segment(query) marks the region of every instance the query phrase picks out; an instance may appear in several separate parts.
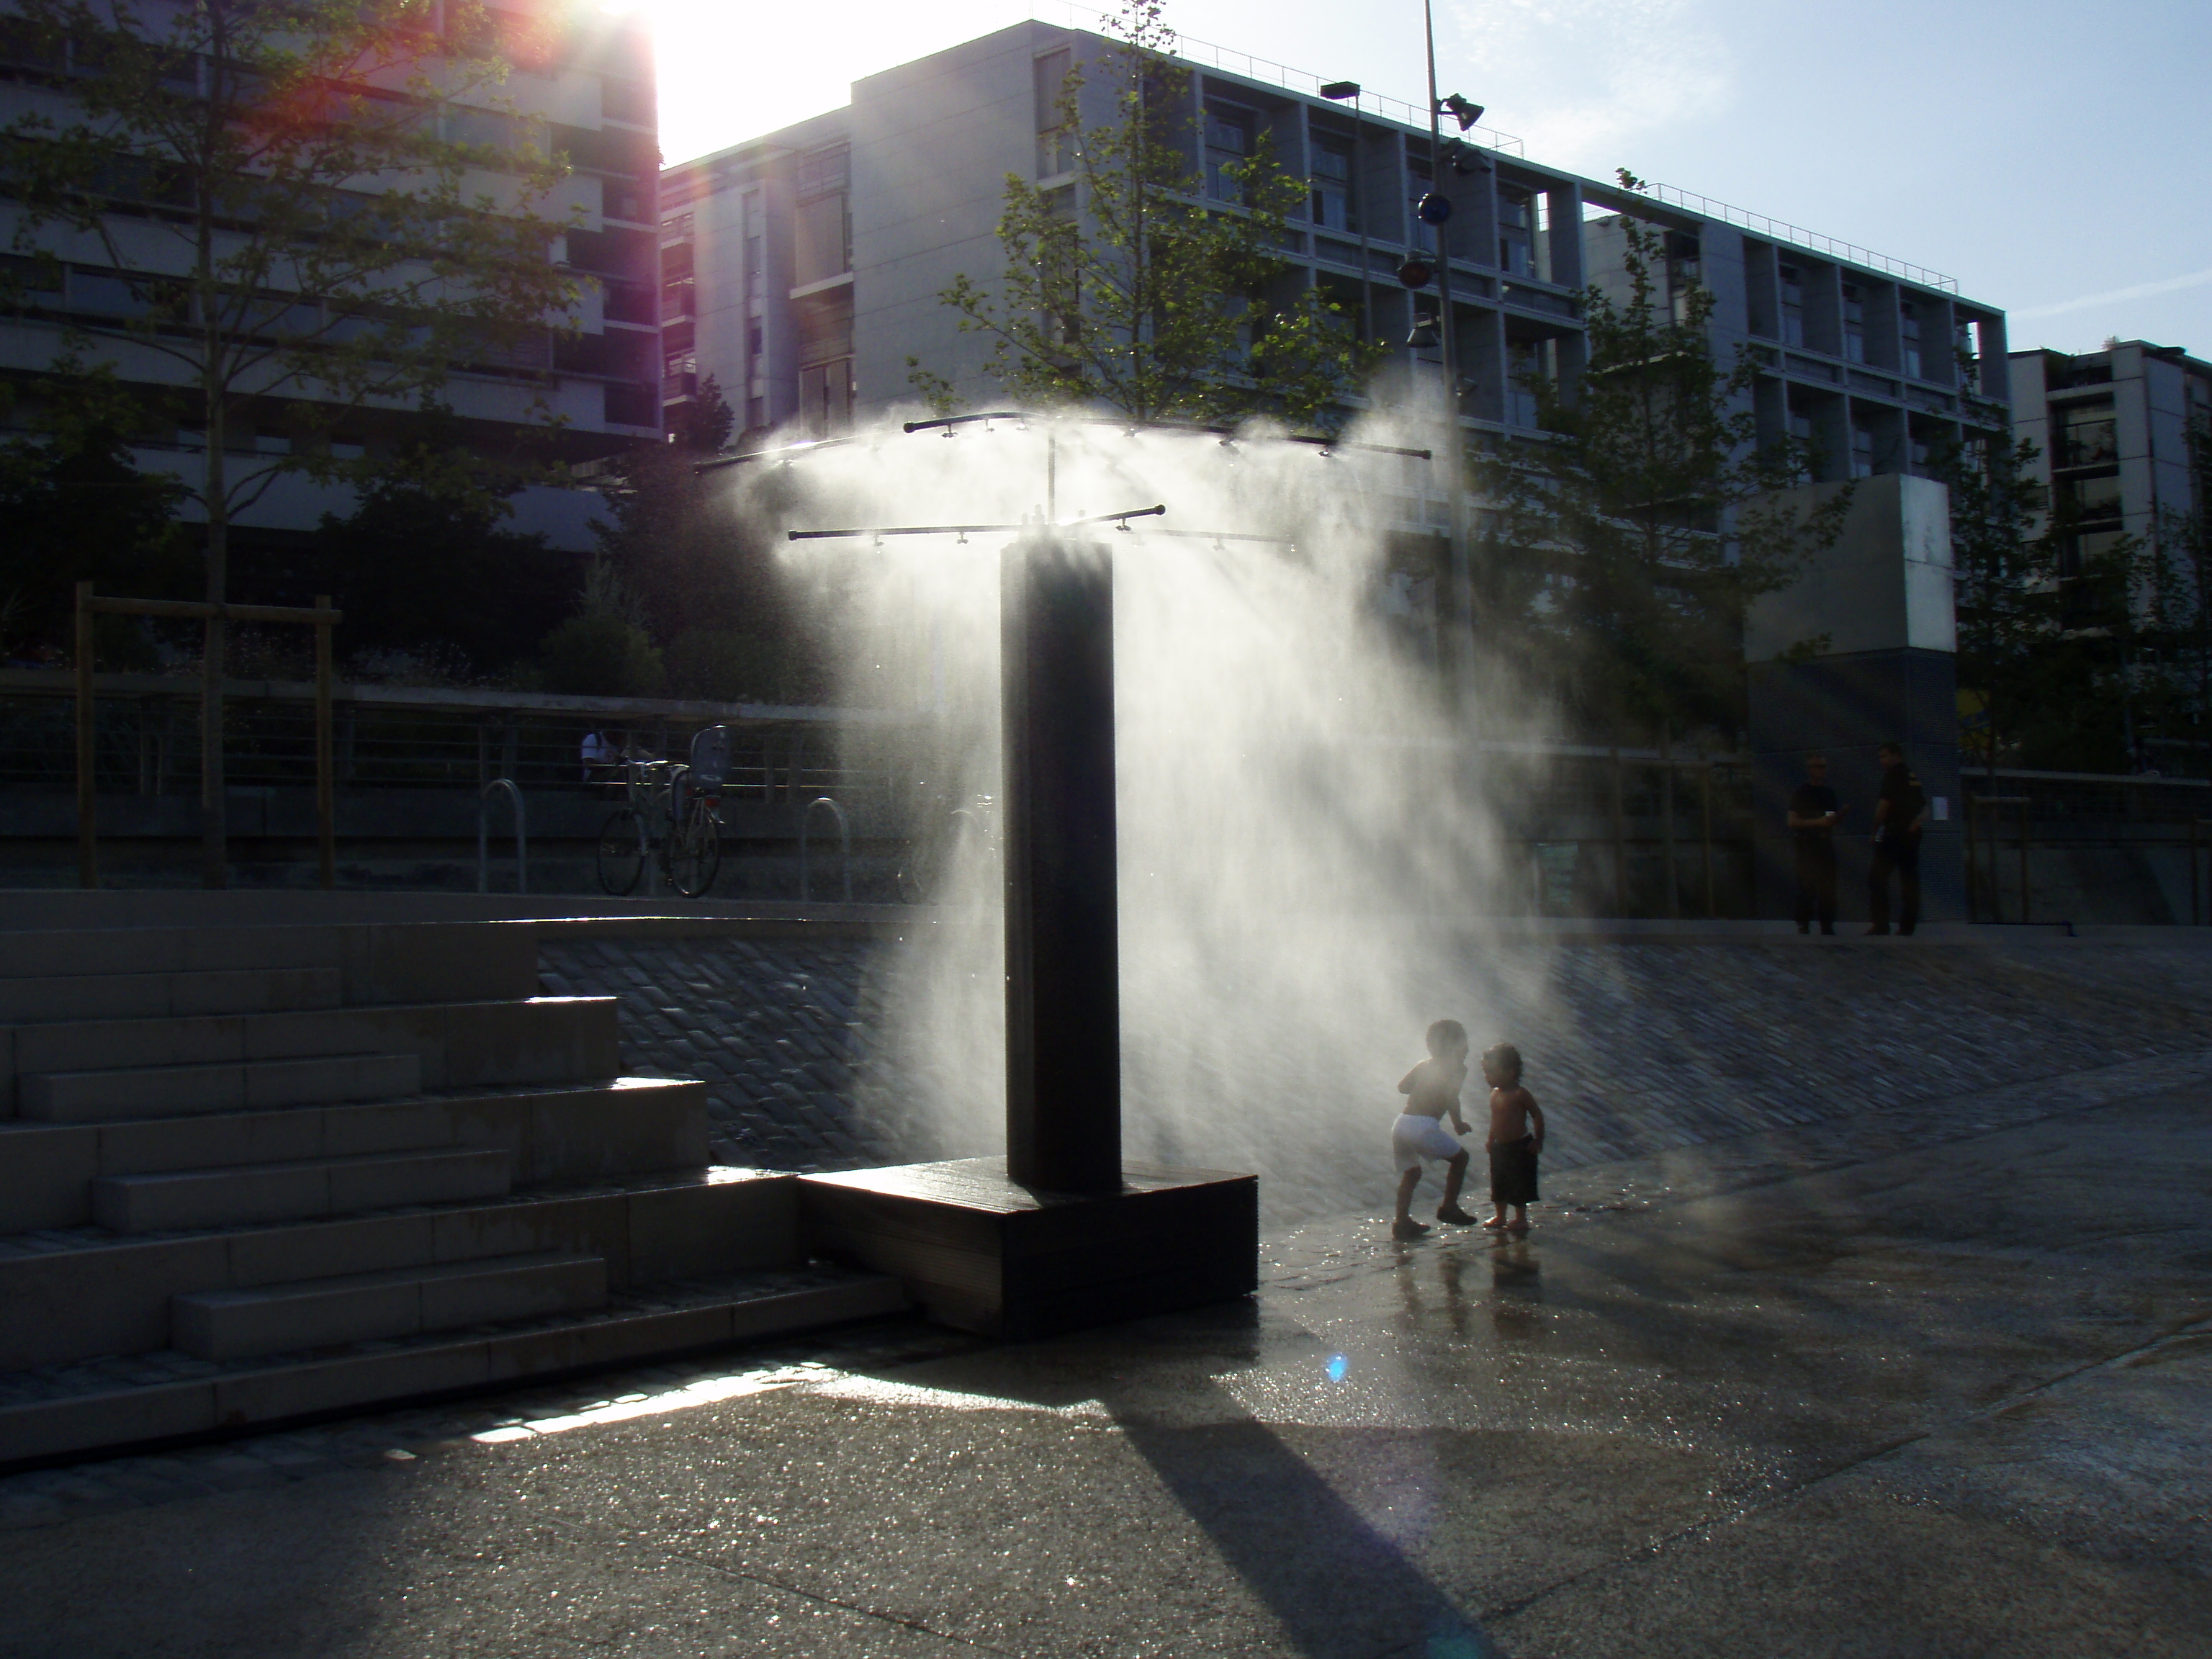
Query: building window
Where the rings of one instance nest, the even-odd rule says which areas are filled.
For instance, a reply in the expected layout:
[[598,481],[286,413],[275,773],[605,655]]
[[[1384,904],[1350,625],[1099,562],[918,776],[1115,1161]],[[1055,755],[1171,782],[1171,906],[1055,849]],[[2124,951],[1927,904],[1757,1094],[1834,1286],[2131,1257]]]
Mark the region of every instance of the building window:
[[839,144],[811,153],[799,164],[793,185],[796,200],[793,283],[801,287],[850,271],[851,239],[848,179],[849,151]]
[[2058,465],[2072,467],[2116,464],[2118,458],[2116,422],[2108,406],[2072,409],[2064,414],[2060,429]]
[[1694,233],[1668,232],[1665,242],[1669,301],[1673,319],[1677,325],[1690,323],[1692,313],[1692,293],[1702,283],[1701,240]]
[[1856,283],[1844,283],[1842,287],[1844,356],[1852,362],[1867,362],[1866,312],[1865,290]]
[[1208,102],[1205,116],[1206,173],[1209,193],[1218,200],[1241,204],[1244,194],[1236,173],[1253,155],[1256,118],[1254,112],[1232,105]]
[[1917,302],[1907,300],[1899,302],[1899,321],[1902,366],[1905,374],[1911,378],[1923,379],[1921,321]]
[[1785,264],[1779,267],[1783,339],[1785,344],[1802,348],[1805,343],[1805,295],[1802,269],[1796,266]]
[[1508,425],[1533,428],[1538,425],[1540,412],[1537,383],[1547,379],[1545,343],[1539,340],[1508,341],[1508,384],[1505,390],[1505,414]]
[[1351,185],[1352,166],[1352,145],[1344,140],[1315,135],[1310,168],[1312,220],[1317,228],[1355,234],[1358,229]]
[[1075,128],[1064,121],[1063,104],[1072,69],[1072,51],[1064,47],[1036,58],[1034,64],[1034,114],[1036,135],[1036,170],[1039,177],[1051,177],[1072,170],[1074,164]]
[[1531,194],[1500,187],[1498,195],[1498,210],[1500,236],[1499,266],[1509,275],[1535,276],[1533,234],[1534,215]]
[[799,374],[800,422],[810,436],[823,436],[840,432],[849,427],[852,404],[851,359],[846,358],[803,368]]
[[1854,478],[1866,477],[1874,475],[1875,440],[1873,429],[1869,426],[1855,422],[1850,428],[1851,458],[1850,476]]
[[753,396],[747,399],[746,427],[748,430],[757,430],[768,425],[767,401],[765,397]]

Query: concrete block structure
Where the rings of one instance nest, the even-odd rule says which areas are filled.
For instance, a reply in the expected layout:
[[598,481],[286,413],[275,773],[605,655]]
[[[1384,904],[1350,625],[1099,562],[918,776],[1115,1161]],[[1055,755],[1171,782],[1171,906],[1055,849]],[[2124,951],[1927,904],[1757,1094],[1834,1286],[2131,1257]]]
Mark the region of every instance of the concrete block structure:
[[[1855,917],[1872,856],[1869,835],[1881,772],[1875,751],[1882,742],[1900,743],[1931,801],[1921,861],[1929,914],[1950,920],[1964,911],[1963,823],[1948,490],[1934,480],[1900,475],[1808,486],[1789,494],[1808,507],[1848,486],[1853,495],[1841,533],[1792,586],[1754,604],[1746,629],[1754,801],[1754,845],[1760,915],[1789,915],[1795,884],[1786,820],[1790,792],[1804,779],[1805,757],[1823,753],[1831,762],[1830,782],[1849,810],[1837,838],[1844,915]],[[1802,647],[1817,640],[1819,652],[1807,660]]]
[[[454,365],[443,392],[467,441],[497,454],[513,452],[526,430],[544,455],[578,463],[603,457],[659,434],[657,205],[659,155],[651,40],[641,20],[564,8],[560,0],[498,0],[489,15],[510,43],[514,70],[493,94],[521,117],[543,118],[547,143],[569,158],[574,173],[539,210],[551,218],[575,213],[578,222],[554,253],[582,279],[582,303],[574,334],[548,329],[528,347]],[[124,384],[153,390],[176,386],[179,365],[112,331],[124,290],[95,240],[48,228],[40,244],[65,259],[58,291],[31,293],[0,322],[0,373],[14,387],[6,418],[22,423],[38,412],[40,380],[64,350],[63,330],[73,324],[100,330],[90,358],[112,364]],[[280,543],[353,505],[350,489],[285,474],[236,521],[239,537]],[[587,550],[601,501],[590,490],[538,486],[517,496],[512,528],[544,533],[557,549]],[[14,33],[0,47],[0,121],[54,106],[65,94]],[[135,434],[136,463],[142,470],[191,474],[204,447],[204,434],[183,426]],[[404,440],[408,411],[366,407],[331,436],[340,456],[386,453]],[[233,441],[248,459],[288,449],[281,411],[271,410],[259,430],[241,430]],[[149,247],[118,212],[117,247]],[[485,123],[504,122],[507,112],[484,109]],[[0,201],[0,223],[14,216]]]

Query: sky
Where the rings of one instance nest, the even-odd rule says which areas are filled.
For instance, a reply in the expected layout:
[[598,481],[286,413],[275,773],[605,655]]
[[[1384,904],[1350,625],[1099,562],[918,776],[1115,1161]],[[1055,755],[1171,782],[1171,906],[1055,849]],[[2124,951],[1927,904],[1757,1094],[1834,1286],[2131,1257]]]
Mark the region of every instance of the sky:
[[[1854,0],[1842,6],[1791,0],[1436,0],[1440,86],[1488,106],[1485,123],[1523,139],[1529,160],[1608,179],[1618,167],[1955,276],[1965,296],[2008,311],[2011,346],[2093,350],[2105,337],[2146,338],[2212,359],[2212,121],[2205,114],[2212,63],[2212,0]],[[653,19],[659,40],[662,146],[669,161],[688,160],[847,102],[851,81],[1030,15],[1031,0],[967,0],[954,8],[917,8],[911,0],[636,1]],[[1425,82],[1419,0],[1168,0],[1167,21],[1188,36],[1419,104]],[[1085,25],[1056,0],[1038,0],[1036,15]]]

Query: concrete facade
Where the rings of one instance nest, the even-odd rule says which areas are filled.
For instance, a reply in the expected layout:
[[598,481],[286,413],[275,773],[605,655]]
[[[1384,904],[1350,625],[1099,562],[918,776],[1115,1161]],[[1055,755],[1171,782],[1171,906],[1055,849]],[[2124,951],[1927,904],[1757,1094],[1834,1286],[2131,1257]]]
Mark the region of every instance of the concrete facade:
[[2139,341],[2110,342],[2101,350],[2074,356],[2043,349],[2015,351],[2009,358],[2014,435],[2035,445],[2033,475],[2051,489],[2052,501],[2072,507],[2081,526],[2065,555],[2074,568],[2124,535],[2154,541],[2162,513],[2187,513],[2197,506],[2191,485],[2188,433],[2192,422],[2212,417],[2212,363],[2189,356],[2183,349]]
[[[577,332],[567,337],[549,329],[533,349],[491,362],[456,364],[442,394],[476,443],[501,453],[532,428],[549,453],[575,463],[605,456],[659,433],[657,209],[659,157],[651,40],[641,24],[605,14],[568,14],[553,0],[501,0],[491,17],[518,40],[514,70],[495,93],[518,115],[544,118],[549,143],[568,156],[574,171],[539,210],[549,216],[580,216],[556,254],[583,280]],[[58,292],[27,295],[25,307],[0,319],[0,374],[15,385],[14,419],[26,422],[38,410],[40,378],[62,352],[64,326],[94,329],[94,361],[112,363],[126,385],[176,387],[179,366],[112,330],[119,285],[94,241],[54,230],[40,233],[40,245],[66,260]],[[234,520],[243,532],[281,535],[313,529],[324,513],[350,510],[353,492],[288,476]],[[600,499],[586,490],[536,488],[518,497],[512,528],[544,532],[560,549],[586,549]],[[0,121],[67,107],[49,76],[19,47],[0,50]],[[148,471],[191,474],[205,441],[196,430],[182,428],[136,434],[136,464]],[[337,453],[376,455],[403,438],[405,412],[368,405],[332,439]],[[288,448],[279,421],[234,436],[242,461]],[[118,215],[118,246],[145,252],[151,245]],[[550,19],[558,33],[548,47],[532,33]],[[0,224],[12,225],[14,212],[0,202]]]
[[[1094,34],[1030,21],[857,82],[847,107],[666,170],[662,228],[667,400],[679,403],[711,374],[737,411],[739,429],[835,430],[852,416],[913,401],[910,356],[979,406],[1004,398],[987,375],[988,341],[959,328],[937,295],[959,273],[988,280],[1001,259],[994,232],[1009,173],[1053,189],[1078,183],[1066,146],[1048,131],[1064,70],[1093,65],[1117,44]],[[1807,436],[1821,453],[1816,479],[1924,472],[1945,442],[1989,428],[2009,394],[2001,312],[1960,298],[1948,278],[1658,185],[1641,193],[1528,162],[1516,139],[1478,127],[1448,151],[1443,190],[1455,204],[1447,229],[1462,422],[1468,433],[1512,436],[1533,427],[1534,404],[1516,382],[1527,374],[1571,378],[1584,360],[1582,290],[1619,288],[1624,213],[1667,233],[1668,294],[1697,281],[1714,295],[1713,342],[1725,362],[1747,347],[1767,367],[1755,397],[1762,436]],[[1312,181],[1285,250],[1287,285],[1318,287],[1346,306],[1367,336],[1399,348],[1436,290],[1409,295],[1393,273],[1409,252],[1434,252],[1435,232],[1415,221],[1411,206],[1433,183],[1428,136],[1418,112],[1370,94],[1340,100],[1188,61],[1189,159],[1204,173],[1266,138],[1280,164]],[[1110,91],[1097,76],[1082,97],[1085,121],[1110,119]],[[1964,393],[2001,406],[1995,418],[1966,404]]]

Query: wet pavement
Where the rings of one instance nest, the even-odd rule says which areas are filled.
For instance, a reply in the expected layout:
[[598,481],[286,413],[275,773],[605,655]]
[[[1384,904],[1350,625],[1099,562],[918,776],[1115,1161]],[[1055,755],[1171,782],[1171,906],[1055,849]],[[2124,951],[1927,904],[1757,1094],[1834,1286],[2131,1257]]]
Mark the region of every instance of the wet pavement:
[[2009,1127],[1931,1113],[1925,1139],[1892,1120],[1856,1151],[1834,1124],[1817,1141],[1755,1139],[1568,1173],[1524,1242],[1457,1232],[1395,1248],[1372,1216],[1316,1224],[1271,1238],[1266,1288],[1253,1303],[1042,1343],[994,1347],[881,1325],[822,1346],[646,1373],[565,1401],[553,1391],[135,1462],[136,1486],[109,1464],[1,1480],[0,1656],[884,1655],[1722,1656],[2190,1656],[2212,1648],[2212,1090],[2196,1081],[2115,1095]]

